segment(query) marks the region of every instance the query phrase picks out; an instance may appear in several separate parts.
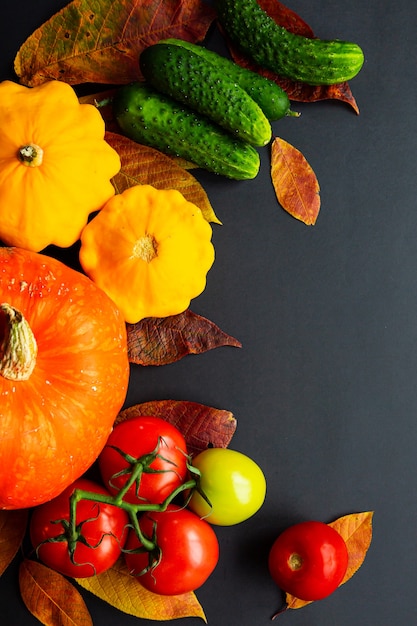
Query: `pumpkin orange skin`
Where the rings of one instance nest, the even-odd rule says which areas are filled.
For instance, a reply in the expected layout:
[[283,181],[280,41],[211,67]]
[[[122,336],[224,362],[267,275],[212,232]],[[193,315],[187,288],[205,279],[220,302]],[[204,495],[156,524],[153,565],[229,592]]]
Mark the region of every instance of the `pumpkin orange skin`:
[[[90,279],[55,259],[33,252],[16,248],[0,248],[0,302],[7,302],[20,311],[28,322],[36,339],[38,350],[35,367],[27,380],[13,381],[0,376],[0,509],[27,508],[49,500],[60,493],[91,466],[103,448],[112,429],[113,423],[126,397],[129,375],[125,322],[116,306]],[[4,337],[4,328],[0,327],[0,347]]]
[[[120,169],[120,156],[105,140],[105,125],[99,110],[91,104],[81,104],[72,86],[60,81],[48,81],[36,87],[30,88],[6,80],[0,84],[0,238],[4,244],[39,251],[51,244],[65,248],[76,242],[91,213],[101,209],[104,204],[116,192],[110,180]],[[37,157],[29,156],[28,151],[35,149]]]

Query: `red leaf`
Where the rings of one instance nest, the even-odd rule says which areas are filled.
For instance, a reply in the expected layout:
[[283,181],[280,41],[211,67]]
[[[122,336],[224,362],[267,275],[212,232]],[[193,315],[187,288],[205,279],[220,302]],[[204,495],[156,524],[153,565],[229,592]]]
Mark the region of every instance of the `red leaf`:
[[165,365],[179,360],[188,354],[198,354],[222,346],[241,347],[241,343],[221,330],[212,322],[190,311],[190,309],[180,314],[163,318],[147,318],[135,324],[127,324],[128,346],[128,355],[131,363],[143,365]]
[[209,447],[220,447],[227,448],[235,432],[237,423],[232,413],[228,411],[206,406],[195,402],[170,400],[160,400],[138,404],[121,411],[116,420],[115,424],[141,415],[161,417],[178,428],[185,438],[189,454],[195,455]]
[[[352,94],[349,84],[346,82],[335,85],[325,86],[311,86],[304,83],[293,81],[275,74],[271,71],[263,68],[243,56],[234,44],[227,38],[230,52],[235,62],[242,66],[252,70],[276,82],[280,87],[286,91],[290,100],[302,102],[313,102],[328,99],[334,99],[342,101],[351,106],[358,115],[360,113],[355,99]],[[258,0],[259,5],[265,11],[274,19],[276,23],[293,33],[301,35],[305,37],[314,37],[313,31],[307,23],[293,11],[277,0]]]

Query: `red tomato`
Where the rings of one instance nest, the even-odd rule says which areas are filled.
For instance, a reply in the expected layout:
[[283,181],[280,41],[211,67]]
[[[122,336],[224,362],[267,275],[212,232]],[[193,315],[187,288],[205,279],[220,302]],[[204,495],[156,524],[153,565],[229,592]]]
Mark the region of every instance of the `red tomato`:
[[114,428],[99,458],[99,466],[103,481],[111,493],[116,494],[122,489],[139,463],[143,464],[143,472],[129,489],[123,499],[134,504],[147,502],[158,504],[164,501],[187,477],[187,452],[185,439],[177,428],[161,418],[148,416],[139,416],[120,423]]
[[336,530],[324,523],[315,521],[306,521],[287,528],[276,540],[272,546],[269,556],[269,568],[272,578],[281,589],[302,600],[310,601],[321,599],[331,594],[341,583],[347,570],[348,560],[348,553],[345,541]]
[[[70,517],[69,498],[76,488],[109,496],[109,491],[92,481],[82,478],[77,480],[60,495],[46,503],[34,508],[30,523],[30,539],[40,559],[44,564],[66,576],[83,578],[104,572],[114,564],[120,556],[122,548],[128,536],[127,525],[129,521],[125,511],[113,505],[85,500],[78,501],[76,511],[76,522],[83,539],[76,542],[72,562],[70,554],[66,527]],[[56,539],[48,543],[47,539]]]
[[[157,564],[149,569],[145,574],[139,575],[149,564],[149,553],[125,553],[126,564],[132,575],[136,575],[143,586],[147,589],[161,595],[177,595],[196,590],[204,583],[216,567],[219,556],[219,547],[217,537],[212,527],[206,522],[190,511],[170,504],[165,512],[147,512],[139,520],[141,530],[147,538],[153,538],[155,533],[155,540],[158,547],[156,556]],[[131,529],[125,548],[127,550],[135,550],[142,545]]]

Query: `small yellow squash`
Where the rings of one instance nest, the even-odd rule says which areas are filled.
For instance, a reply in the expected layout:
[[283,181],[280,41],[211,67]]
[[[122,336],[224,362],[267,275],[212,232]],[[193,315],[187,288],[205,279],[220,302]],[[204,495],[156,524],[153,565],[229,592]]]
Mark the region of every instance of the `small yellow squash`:
[[0,85],[0,240],[7,245],[16,246],[38,252],[51,244],[66,248],[77,241],[90,213],[100,209],[107,200],[115,194],[110,179],[120,170],[120,157],[104,140],[105,127],[100,113],[93,105],[80,103],[71,85],[58,81],[49,81],[37,87],[29,88],[10,81],[2,81]]
[[187,309],[191,299],[197,296],[205,289],[207,273],[214,261],[214,248],[211,242],[212,229],[199,208],[188,200],[177,190],[161,190],[148,185],[136,185],[110,199],[103,208],[84,229],[81,236],[80,261],[85,272],[117,305],[128,323],[136,323],[145,317],[164,317],[180,313]]

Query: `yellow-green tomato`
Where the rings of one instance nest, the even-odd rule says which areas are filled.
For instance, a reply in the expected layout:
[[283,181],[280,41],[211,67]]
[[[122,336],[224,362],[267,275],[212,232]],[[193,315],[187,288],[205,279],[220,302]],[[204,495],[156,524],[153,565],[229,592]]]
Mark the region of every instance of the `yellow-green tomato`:
[[196,490],[190,500],[189,507],[198,515],[205,518],[211,524],[226,526],[237,524],[249,518],[257,512],[263,504],[266,493],[266,482],[265,477],[261,469],[252,459],[240,452],[226,448],[209,448],[198,454],[193,460],[192,465],[201,472],[200,487],[210,502],[211,507]]

